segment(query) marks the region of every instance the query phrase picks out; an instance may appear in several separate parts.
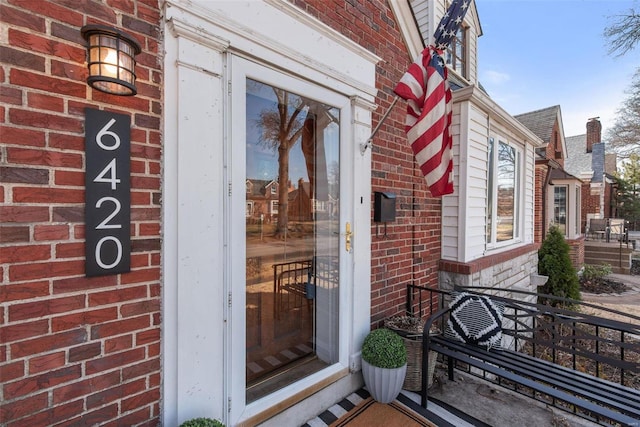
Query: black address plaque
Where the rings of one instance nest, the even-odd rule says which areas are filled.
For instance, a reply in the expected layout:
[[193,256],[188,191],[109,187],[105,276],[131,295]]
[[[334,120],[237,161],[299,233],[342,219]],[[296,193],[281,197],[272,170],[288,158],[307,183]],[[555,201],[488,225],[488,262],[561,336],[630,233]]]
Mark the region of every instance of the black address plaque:
[[85,147],[86,165],[85,188],[85,227],[86,249],[85,276],[95,276],[117,274],[130,271],[130,254],[131,250],[130,227],[130,116],[95,109],[87,108],[85,112]]

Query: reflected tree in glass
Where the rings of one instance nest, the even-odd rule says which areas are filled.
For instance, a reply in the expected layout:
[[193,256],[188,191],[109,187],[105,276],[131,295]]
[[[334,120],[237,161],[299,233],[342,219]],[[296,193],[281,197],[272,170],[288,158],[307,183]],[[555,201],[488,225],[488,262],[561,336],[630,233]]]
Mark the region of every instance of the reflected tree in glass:
[[289,152],[296,142],[311,125],[306,125],[303,116],[308,107],[307,102],[301,97],[278,88],[272,87],[277,99],[277,109],[265,109],[260,112],[258,123],[261,129],[261,142],[278,151],[278,212],[277,223],[274,236],[282,239],[286,237],[288,226],[288,188],[289,166]]

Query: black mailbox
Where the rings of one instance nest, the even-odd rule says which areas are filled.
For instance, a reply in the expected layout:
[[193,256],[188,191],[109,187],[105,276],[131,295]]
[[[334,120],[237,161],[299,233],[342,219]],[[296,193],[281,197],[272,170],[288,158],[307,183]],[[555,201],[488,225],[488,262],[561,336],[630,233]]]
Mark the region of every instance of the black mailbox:
[[386,222],[395,221],[396,213],[396,196],[394,193],[384,192],[374,192],[374,222]]

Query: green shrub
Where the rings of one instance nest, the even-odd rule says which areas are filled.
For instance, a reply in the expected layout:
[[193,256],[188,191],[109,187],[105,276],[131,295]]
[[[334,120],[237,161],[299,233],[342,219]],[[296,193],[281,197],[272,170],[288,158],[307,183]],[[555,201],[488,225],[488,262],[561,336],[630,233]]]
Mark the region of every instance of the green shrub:
[[[580,296],[578,276],[570,258],[570,248],[563,235],[559,230],[557,226],[551,226],[544,240],[538,253],[539,259],[538,269],[540,274],[550,277],[545,284],[538,289],[542,293],[564,298],[579,300]],[[549,302],[553,305],[560,305],[556,302]]]
[[370,364],[377,367],[391,369],[400,367],[406,364],[407,360],[407,353],[406,348],[402,339],[399,335],[387,328],[382,328],[371,331],[367,336],[364,341],[362,349],[362,358]]
[[179,427],[224,427],[224,424],[219,421],[210,418],[206,418],[200,417],[201,418],[196,418],[183,422]]
[[612,269],[611,265],[607,264],[597,265],[592,265],[584,264],[581,278],[581,282],[598,282],[608,275],[612,273]]

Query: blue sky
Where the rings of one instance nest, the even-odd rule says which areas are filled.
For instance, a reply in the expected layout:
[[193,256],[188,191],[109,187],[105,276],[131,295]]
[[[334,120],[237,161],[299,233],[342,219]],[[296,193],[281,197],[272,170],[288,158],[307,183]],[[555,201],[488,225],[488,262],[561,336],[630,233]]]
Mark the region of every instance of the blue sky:
[[572,136],[586,133],[586,121],[592,117],[600,117],[603,127],[603,135],[614,122],[616,110],[621,106],[636,68],[640,66],[640,46],[620,58],[609,54],[603,32],[615,20],[612,16],[627,13],[631,8],[640,9],[640,0],[475,0],[483,32],[478,44],[479,79],[491,97],[509,113],[515,115],[555,105],[561,105],[565,136]]

